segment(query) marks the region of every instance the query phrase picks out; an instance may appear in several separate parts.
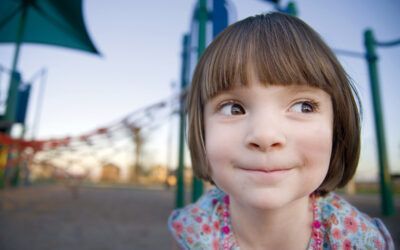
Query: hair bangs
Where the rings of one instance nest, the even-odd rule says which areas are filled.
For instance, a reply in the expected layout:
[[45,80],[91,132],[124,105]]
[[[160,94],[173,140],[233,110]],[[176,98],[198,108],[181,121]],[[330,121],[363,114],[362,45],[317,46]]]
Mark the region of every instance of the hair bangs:
[[293,84],[306,85],[320,88],[331,94],[332,72],[338,69],[331,69],[332,61],[336,61],[332,52],[322,41],[318,34],[312,30],[305,24],[300,21],[302,25],[293,25],[293,20],[280,16],[280,20],[275,20],[273,12],[269,18],[252,17],[243,22],[232,25],[217,38],[206,52],[212,52],[204,58],[208,60],[202,63],[202,77],[203,87],[201,91],[201,99],[203,103],[221,92],[237,86],[249,86],[250,74],[256,75],[258,81],[264,85],[289,85]]

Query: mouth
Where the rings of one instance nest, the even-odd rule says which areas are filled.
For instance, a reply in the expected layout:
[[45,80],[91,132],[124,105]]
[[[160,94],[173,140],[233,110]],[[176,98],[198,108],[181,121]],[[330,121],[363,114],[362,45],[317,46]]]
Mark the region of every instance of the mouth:
[[295,168],[279,167],[245,167],[238,167],[237,169],[240,171],[246,176],[250,178],[255,182],[257,183],[268,184],[278,183],[282,181],[289,176],[291,176],[292,170]]
[[251,172],[269,173],[273,173],[286,172],[291,170],[293,168],[265,168],[261,167],[259,168],[237,167],[241,170]]

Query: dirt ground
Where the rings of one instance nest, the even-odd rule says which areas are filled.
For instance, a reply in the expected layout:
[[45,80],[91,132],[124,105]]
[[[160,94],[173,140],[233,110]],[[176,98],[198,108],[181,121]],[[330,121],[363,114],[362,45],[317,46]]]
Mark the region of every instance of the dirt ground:
[[[22,250],[26,249],[37,250],[56,249],[60,250],[79,249],[87,250],[152,249],[171,249],[172,242],[166,227],[166,220],[174,204],[174,195],[173,191],[154,189],[98,187],[85,186],[79,189],[78,197],[74,197],[70,191],[61,185],[47,185],[13,189],[0,190],[0,250]],[[355,205],[372,216],[381,217],[391,232],[396,242],[396,246],[400,246],[400,197],[397,197],[396,202],[397,216],[383,219],[380,215],[379,198],[371,195],[358,195],[347,198]]]
[[12,190],[0,190],[0,250],[23,250],[27,249],[36,250],[56,249],[60,250],[81,249],[85,250],[154,249],[169,249],[172,243],[166,225],[167,218],[173,206],[174,197],[171,191],[150,190],[127,188],[102,188],[86,187],[80,188],[77,198],[72,196],[71,192],[63,186],[39,186],[41,187],[20,188]]

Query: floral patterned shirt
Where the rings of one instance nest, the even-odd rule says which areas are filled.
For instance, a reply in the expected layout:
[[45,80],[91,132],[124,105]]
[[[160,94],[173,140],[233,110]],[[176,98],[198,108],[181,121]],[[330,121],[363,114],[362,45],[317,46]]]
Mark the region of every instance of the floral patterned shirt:
[[[229,213],[227,213],[226,194],[218,188],[213,188],[205,194],[195,203],[173,211],[168,220],[168,226],[179,246],[183,249],[240,249],[234,238],[230,223]],[[322,223],[319,231],[323,249],[394,249],[393,241],[388,231],[382,222],[378,219],[369,217],[358,210],[342,198],[334,193],[329,193],[327,196],[316,198],[316,203],[318,207],[317,219]],[[315,239],[311,236],[307,249],[313,249]]]

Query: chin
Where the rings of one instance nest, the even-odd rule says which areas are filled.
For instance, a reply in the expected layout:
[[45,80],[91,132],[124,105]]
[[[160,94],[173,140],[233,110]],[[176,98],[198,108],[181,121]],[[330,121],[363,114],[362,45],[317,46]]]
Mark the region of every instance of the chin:
[[263,190],[253,190],[251,194],[244,194],[241,195],[235,200],[245,206],[250,207],[253,209],[262,210],[273,210],[280,209],[287,206],[295,201],[303,198],[308,197],[307,193],[298,193],[294,196],[293,193],[288,193],[282,190],[271,189]]
[[278,197],[278,195],[273,195],[275,196],[267,196],[263,199],[255,197],[254,196],[246,199],[245,204],[249,204],[247,205],[250,206],[255,209],[262,210],[274,210],[279,209],[285,206],[289,201],[290,200],[285,199],[281,196],[282,197]]

